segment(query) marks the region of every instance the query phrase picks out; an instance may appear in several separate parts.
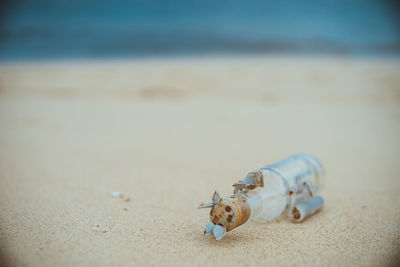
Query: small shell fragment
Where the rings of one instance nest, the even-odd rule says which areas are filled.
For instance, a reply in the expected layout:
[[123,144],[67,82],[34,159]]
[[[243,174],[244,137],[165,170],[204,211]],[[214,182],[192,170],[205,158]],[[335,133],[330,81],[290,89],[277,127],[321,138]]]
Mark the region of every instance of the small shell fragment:
[[216,240],[220,240],[225,234],[226,232],[225,228],[219,225],[215,225],[212,231],[214,235]]
[[240,180],[236,183],[233,185],[235,194],[240,193],[240,192],[245,193],[258,187],[263,187],[264,185],[264,178],[261,170],[255,170],[253,171],[248,173],[245,179]]
[[112,197],[117,198],[118,198],[122,197],[122,193],[120,192],[111,192]]
[[213,227],[214,229],[214,225],[211,221],[209,224],[207,224],[206,228],[204,232],[204,233],[206,236],[210,236],[212,233]]
[[201,208],[208,208],[214,206],[214,203],[210,202],[210,203],[200,205],[198,208],[200,209]]
[[214,204],[219,204],[222,199],[221,198],[218,192],[216,191],[215,191],[213,196],[212,199]]
[[199,210],[201,208],[207,208],[212,207],[218,204],[222,201],[222,199],[217,191],[215,191],[212,197],[212,202],[205,204],[201,203],[199,207],[198,206]]

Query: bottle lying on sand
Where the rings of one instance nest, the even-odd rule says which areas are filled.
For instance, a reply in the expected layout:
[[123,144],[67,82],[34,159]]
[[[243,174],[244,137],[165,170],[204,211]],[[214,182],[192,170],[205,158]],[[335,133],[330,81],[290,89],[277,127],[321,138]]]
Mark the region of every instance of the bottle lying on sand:
[[268,222],[278,217],[286,211],[292,221],[298,223],[310,216],[323,207],[324,201],[322,197],[316,195],[321,186],[324,174],[323,166],[317,158],[308,154],[295,154],[283,160],[259,169],[249,172],[244,178],[233,185],[234,191],[232,196],[222,199],[216,190],[211,202],[200,206],[199,208],[211,208],[210,217],[210,223],[206,226],[205,235],[214,235],[215,239],[219,240],[229,231],[243,224],[250,219],[259,222]]

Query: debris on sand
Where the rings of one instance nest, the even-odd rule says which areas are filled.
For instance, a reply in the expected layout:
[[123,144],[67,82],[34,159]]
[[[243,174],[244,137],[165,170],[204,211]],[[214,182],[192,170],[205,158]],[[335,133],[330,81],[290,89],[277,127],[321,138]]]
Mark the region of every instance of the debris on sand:
[[123,194],[120,192],[111,192],[112,197],[117,198],[123,198]]
[[130,199],[132,198],[126,197],[120,192],[111,192],[111,196],[114,198],[119,198],[125,201],[125,202],[129,202],[132,200]]
[[103,227],[102,228],[100,224],[96,224],[92,229],[93,231],[101,233],[105,233],[109,231],[109,229],[107,229]]

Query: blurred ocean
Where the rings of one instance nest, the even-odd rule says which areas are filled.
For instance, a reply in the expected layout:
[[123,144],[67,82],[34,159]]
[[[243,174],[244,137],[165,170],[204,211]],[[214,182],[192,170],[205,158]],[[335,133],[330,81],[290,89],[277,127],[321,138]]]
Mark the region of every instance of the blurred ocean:
[[194,0],[158,1],[151,0],[135,1],[120,0],[116,1],[96,0],[11,0],[1,2],[0,33],[0,60],[51,58],[78,58],[177,55],[280,53],[312,53],[378,55],[398,55],[400,51],[400,28],[399,9],[396,1],[361,0],[322,0],[281,1],[259,0],[250,1],[230,0],[206,0],[198,1]]

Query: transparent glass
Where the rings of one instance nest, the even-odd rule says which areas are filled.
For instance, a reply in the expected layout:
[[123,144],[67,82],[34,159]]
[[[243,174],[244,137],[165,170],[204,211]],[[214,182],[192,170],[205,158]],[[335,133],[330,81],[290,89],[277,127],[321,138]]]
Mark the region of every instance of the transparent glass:
[[322,165],[316,157],[308,154],[295,154],[285,159],[257,170],[263,173],[264,186],[256,188],[244,194],[240,193],[250,207],[250,219],[260,222],[265,222],[273,220],[282,214],[286,209],[290,209],[299,203],[310,198],[320,190],[324,175],[324,170]]

